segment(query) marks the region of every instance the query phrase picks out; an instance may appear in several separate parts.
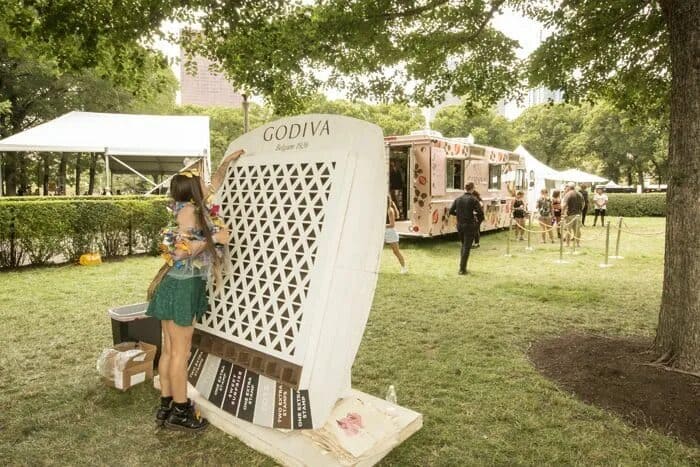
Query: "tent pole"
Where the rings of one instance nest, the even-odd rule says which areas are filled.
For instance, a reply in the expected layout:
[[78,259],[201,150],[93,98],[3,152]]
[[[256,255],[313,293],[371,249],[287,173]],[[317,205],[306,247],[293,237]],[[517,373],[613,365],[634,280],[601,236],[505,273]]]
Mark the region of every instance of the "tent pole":
[[139,172],[128,165],[127,164],[116,157],[115,156],[111,156],[112,160],[117,162],[128,169],[135,174],[151,184],[155,186],[157,186],[157,184]]
[[106,187],[105,189],[107,194],[111,196],[112,192],[112,179],[109,162],[110,157],[108,153],[108,149],[106,147],[104,152],[105,164],[105,176],[106,180],[105,181]]
[[[182,172],[190,169],[198,164],[203,163],[199,160],[186,166],[181,169],[177,172],[168,177],[164,180],[161,180],[159,184],[146,193],[147,195],[152,193],[162,187],[166,186],[174,176]],[[161,176],[162,179],[162,173]]]

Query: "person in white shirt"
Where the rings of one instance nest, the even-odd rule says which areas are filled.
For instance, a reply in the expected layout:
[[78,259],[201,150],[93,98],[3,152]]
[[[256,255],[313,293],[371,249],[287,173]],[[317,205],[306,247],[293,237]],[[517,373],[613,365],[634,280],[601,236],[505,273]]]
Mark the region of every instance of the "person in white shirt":
[[601,226],[605,227],[604,226],[604,222],[606,211],[608,199],[607,195],[603,191],[603,187],[597,187],[594,197],[594,221],[593,226],[596,226],[597,220],[600,215],[601,219]]

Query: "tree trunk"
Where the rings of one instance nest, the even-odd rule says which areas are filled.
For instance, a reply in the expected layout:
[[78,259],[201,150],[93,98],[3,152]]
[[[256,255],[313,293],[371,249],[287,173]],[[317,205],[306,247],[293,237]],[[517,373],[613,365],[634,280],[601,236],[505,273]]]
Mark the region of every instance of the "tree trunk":
[[78,152],[76,160],[75,179],[75,195],[77,196],[81,195],[80,179],[81,173],[81,158],[82,154]]
[[57,191],[56,189],[58,195],[65,195],[66,185],[66,175],[67,157],[68,157],[67,153],[62,153],[61,156],[59,167],[57,186]]
[[43,187],[43,195],[46,196],[48,195],[49,187],[50,163],[50,155],[44,153],[43,158],[43,179],[42,183]]
[[16,195],[17,185],[17,153],[13,152],[5,153],[5,175],[4,182],[5,180],[6,192],[5,190],[7,196],[12,196]]
[[700,106],[700,82],[698,75],[700,64],[700,2],[663,0],[661,2],[670,36],[671,71],[672,75],[668,179],[666,239],[663,290],[655,346],[660,361],[678,369],[700,373],[700,196]]
[[93,194],[95,182],[95,178],[97,158],[97,154],[91,154],[90,164],[89,171],[89,179],[88,194],[91,195]]
[[30,186],[28,174],[28,158],[26,153],[19,153],[16,160],[17,186],[17,191],[25,196],[29,194],[29,186]]
[[644,190],[644,173],[643,169],[639,168],[637,169],[638,179],[638,183],[640,186],[643,193]]

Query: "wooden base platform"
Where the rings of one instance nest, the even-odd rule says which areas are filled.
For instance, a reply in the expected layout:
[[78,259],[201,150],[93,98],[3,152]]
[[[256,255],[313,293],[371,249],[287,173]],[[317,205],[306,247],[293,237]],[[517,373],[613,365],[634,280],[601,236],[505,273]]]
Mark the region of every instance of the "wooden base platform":
[[285,466],[370,466],[375,464],[401,443],[422,427],[422,415],[418,413],[361,392],[353,390],[348,397],[339,401],[325,425],[319,430],[279,430],[261,427],[232,416],[214,406],[190,386],[189,397],[195,401],[202,414],[212,425],[237,438],[252,448],[273,458]]

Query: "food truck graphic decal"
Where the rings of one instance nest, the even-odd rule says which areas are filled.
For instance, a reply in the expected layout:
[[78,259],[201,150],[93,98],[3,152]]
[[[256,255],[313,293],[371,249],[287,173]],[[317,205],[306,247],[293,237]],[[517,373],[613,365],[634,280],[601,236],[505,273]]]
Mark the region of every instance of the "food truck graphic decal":
[[526,185],[524,163],[515,152],[469,143],[463,138],[444,138],[436,132],[415,132],[410,135],[385,137],[385,145],[389,167],[390,193],[399,210],[399,217],[396,223],[397,232],[405,236],[432,237],[456,232],[456,220],[449,217],[449,209],[453,201],[464,192],[464,184],[472,181],[483,199],[485,219],[481,226],[482,231],[492,230],[507,227],[510,221],[513,200],[518,190],[524,190]]

